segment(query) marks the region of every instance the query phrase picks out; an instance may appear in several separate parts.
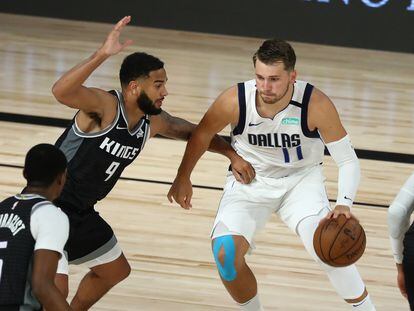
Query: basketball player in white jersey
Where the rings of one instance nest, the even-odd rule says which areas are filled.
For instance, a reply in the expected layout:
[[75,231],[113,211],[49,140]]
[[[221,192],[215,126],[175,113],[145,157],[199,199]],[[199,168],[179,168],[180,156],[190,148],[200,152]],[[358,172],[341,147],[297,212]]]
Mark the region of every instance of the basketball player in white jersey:
[[[124,169],[138,157],[148,139],[158,134],[177,139],[188,139],[196,125],[169,114],[160,107],[168,93],[166,88],[167,76],[163,62],[158,58],[143,52],[132,53],[125,58],[121,66],[120,73],[121,90],[106,91],[98,88],[87,87],[83,84],[96,68],[111,56],[117,54],[133,42],[128,40],[121,44],[119,39],[122,30],[130,21],[129,15],[118,22],[109,34],[102,46],[90,57],[65,73],[54,85],[52,91],[57,100],[67,106],[77,109],[75,117],[56,143],[68,159],[68,178],[62,193],[55,203],[69,216],[70,232],[65,248],[66,254],[59,263],[56,282],[63,294],[68,295],[68,264],[83,264],[90,269],[81,282],[70,306],[75,310],[87,310],[114,286],[129,275],[130,267],[111,227],[99,214],[95,209],[95,204],[106,197],[119,179]],[[211,150],[227,156],[238,173],[237,177],[249,182],[254,173],[252,167],[236,153],[225,140],[216,135],[211,144]]]
[[[349,138],[342,125],[334,105],[326,95],[310,84],[296,79],[295,63],[296,57],[293,48],[285,41],[266,40],[254,55],[255,80],[240,83],[223,92],[208,110],[189,141],[175,180],[168,195],[170,201],[174,200],[187,210],[191,205],[192,188],[190,177],[193,168],[207,148],[212,137],[230,123],[232,128],[231,139],[235,151],[254,166],[256,176],[251,184],[240,184],[229,174],[212,232],[212,248],[221,279],[230,294],[243,310],[262,310],[255,277],[245,261],[245,255],[249,249],[254,247],[254,238],[257,231],[263,228],[272,213],[276,213],[290,229],[300,236],[306,249],[327,274],[336,291],[355,310],[375,310],[355,265],[342,268],[330,267],[320,261],[313,248],[313,236],[320,220],[345,214],[347,218],[353,217],[351,209],[360,178],[360,165]],[[321,164],[324,153],[325,145],[339,167],[338,194],[335,208],[331,212],[325,190]]]
[[414,310],[414,222],[410,225],[410,217],[414,210],[414,172],[407,180],[388,210],[388,222],[389,232],[393,253],[397,268],[397,283],[402,295],[408,300],[410,306],[410,310]]

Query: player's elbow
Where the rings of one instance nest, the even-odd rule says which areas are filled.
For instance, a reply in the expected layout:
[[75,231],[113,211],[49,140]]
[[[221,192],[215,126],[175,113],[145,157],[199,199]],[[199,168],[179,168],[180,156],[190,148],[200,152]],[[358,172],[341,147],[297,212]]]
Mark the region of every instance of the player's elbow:
[[399,204],[395,200],[388,209],[387,214],[387,219],[389,235],[393,238],[399,238],[403,234],[404,234],[409,225],[409,221],[410,217],[403,205]]
[[52,93],[56,100],[57,100],[62,103],[64,102],[65,93],[58,80],[53,86],[52,89]]
[[389,207],[387,213],[387,220],[389,225],[391,225],[395,223],[400,221],[400,219],[404,218],[405,214],[403,208],[398,204],[394,201]]
[[62,84],[60,80],[59,80],[55,82],[52,87],[52,93],[56,99],[58,99],[62,96],[63,92]]
[[67,106],[71,107],[71,105],[69,103],[69,97],[68,90],[66,90],[64,85],[63,84],[59,79],[52,87],[52,93],[56,100],[61,103]]

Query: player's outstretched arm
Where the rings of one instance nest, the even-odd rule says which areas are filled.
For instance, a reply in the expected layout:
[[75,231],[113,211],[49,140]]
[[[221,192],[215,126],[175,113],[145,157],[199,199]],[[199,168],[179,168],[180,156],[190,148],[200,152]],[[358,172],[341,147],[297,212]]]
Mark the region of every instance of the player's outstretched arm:
[[[250,183],[255,178],[255,172],[251,164],[239,156],[228,142],[220,136],[214,133],[207,150],[213,152],[221,154],[227,157],[230,161],[235,178],[240,182],[246,184]],[[196,125],[180,118],[172,116],[164,111],[155,119],[156,123],[154,130],[161,135],[167,137],[184,140],[189,140],[193,132],[196,128]]]
[[200,158],[208,148],[213,137],[224,128],[227,124],[237,122],[238,118],[238,113],[237,94],[234,87],[222,93],[211,106],[193,132],[188,142],[184,155],[173,184],[167,196],[170,202],[174,200],[183,208],[188,209],[191,207],[192,187],[190,179],[191,173]]
[[352,214],[350,209],[355,198],[360,178],[360,168],[359,161],[348,136],[341,122],[337,111],[331,100],[323,93],[319,89],[314,89],[310,99],[308,123],[308,127],[312,130],[317,129],[339,169],[338,180],[338,194],[335,209],[329,213],[326,218],[337,218],[339,214],[344,214],[348,219],[352,217],[356,219]]
[[52,87],[52,93],[59,102],[72,108],[80,109],[88,113],[94,112],[100,115],[104,112],[106,106],[113,103],[113,96],[102,90],[95,88],[87,88],[83,84],[96,68],[102,64],[109,57],[118,53],[128,46],[132,44],[132,40],[127,40],[123,43],[120,42],[120,35],[122,30],[131,20],[131,16],[126,16],[118,22],[110,32],[102,45],[94,54],[71,69],[62,76]]
[[72,310],[64,297],[54,283],[58,261],[60,257],[59,253],[55,251],[44,249],[37,249],[34,254],[33,270],[32,275],[32,285],[34,294],[41,303],[44,309],[49,310],[63,311],[64,310]]

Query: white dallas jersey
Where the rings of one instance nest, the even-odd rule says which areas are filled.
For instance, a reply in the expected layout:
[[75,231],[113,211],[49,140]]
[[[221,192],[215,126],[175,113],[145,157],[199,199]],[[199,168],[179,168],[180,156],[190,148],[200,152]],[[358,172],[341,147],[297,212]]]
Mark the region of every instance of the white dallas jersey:
[[277,114],[273,119],[261,117],[256,108],[256,80],[251,80],[238,84],[239,111],[239,122],[232,130],[231,136],[232,146],[240,156],[252,164],[258,176],[278,178],[287,176],[303,169],[312,167],[321,163],[324,155],[324,145],[317,130],[310,131],[307,124],[308,105],[313,88],[312,84],[302,81],[296,81],[292,98],[288,106]]

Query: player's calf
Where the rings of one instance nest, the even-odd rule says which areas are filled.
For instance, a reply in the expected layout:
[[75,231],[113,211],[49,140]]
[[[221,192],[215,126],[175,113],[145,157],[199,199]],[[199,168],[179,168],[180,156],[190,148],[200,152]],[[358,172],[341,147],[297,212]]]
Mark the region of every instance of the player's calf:
[[375,311],[375,307],[372,302],[365,288],[365,285],[358,271],[354,265],[339,268],[330,266],[322,262],[316,254],[313,244],[313,237],[320,220],[324,217],[323,212],[321,215],[317,215],[305,218],[297,225],[297,231],[307,251],[326,273],[332,285],[336,291],[345,301],[351,305],[354,310],[363,311]]
[[124,255],[122,253],[121,256],[115,260],[111,262],[90,268],[92,270],[83,278],[75,295],[71,303],[71,307],[75,310],[79,311],[83,310],[87,310],[103,296],[114,286],[129,276],[131,268]]

